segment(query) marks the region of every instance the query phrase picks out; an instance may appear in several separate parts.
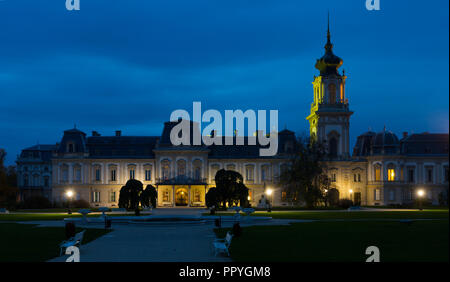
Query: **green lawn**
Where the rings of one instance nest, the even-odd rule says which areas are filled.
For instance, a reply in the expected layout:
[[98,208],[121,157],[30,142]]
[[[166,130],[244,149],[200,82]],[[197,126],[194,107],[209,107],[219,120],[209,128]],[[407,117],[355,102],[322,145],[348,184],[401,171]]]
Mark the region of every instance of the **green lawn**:
[[[0,262],[40,262],[48,260],[59,255],[59,243],[65,240],[65,229],[62,227],[38,227],[32,224],[0,223]],[[111,231],[110,230],[100,229],[86,229],[82,244],[84,244],[94,240],[99,237]],[[83,229],[77,228],[77,233]]]
[[[338,211],[273,211],[269,213],[260,211],[255,212],[252,216],[260,216],[271,217],[277,219],[318,219],[323,220],[332,219],[330,220],[339,219],[421,219],[449,219],[449,210],[433,210],[413,211]],[[233,215],[233,212],[220,212],[215,215]],[[204,215],[209,215],[209,213],[205,213]]]
[[[289,226],[259,226],[245,227],[241,237],[233,238],[230,250],[232,259],[239,262],[364,262],[368,256],[364,254],[368,246],[377,246],[380,250],[380,262],[449,262],[449,220],[436,220],[434,221],[417,221],[410,223],[369,221],[363,222],[326,222],[296,223]],[[216,230],[219,237],[223,237],[228,229]]]
[[[16,214],[0,214],[0,222],[5,221],[32,221],[55,220],[62,220],[65,218],[75,217],[79,218],[83,215],[76,213],[71,214],[63,213],[20,213]],[[135,214],[116,213],[118,214],[107,214],[110,216],[129,216]],[[87,217],[99,217],[101,214],[88,214]]]

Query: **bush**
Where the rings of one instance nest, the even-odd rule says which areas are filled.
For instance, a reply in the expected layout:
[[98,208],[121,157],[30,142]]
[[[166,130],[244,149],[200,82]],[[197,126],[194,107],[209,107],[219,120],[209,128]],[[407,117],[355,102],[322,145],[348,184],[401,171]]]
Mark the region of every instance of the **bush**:
[[238,237],[242,235],[242,229],[239,223],[235,223],[233,226],[232,230],[233,236]]
[[448,188],[447,191],[444,192],[440,192],[438,196],[439,205],[442,206],[448,206],[449,201]]
[[49,199],[42,196],[34,196],[26,199],[21,203],[21,208],[26,209],[41,209],[52,208],[52,204]]
[[342,209],[347,209],[352,206],[353,206],[353,201],[349,199],[340,199],[339,202],[339,207],[344,208]]
[[75,224],[72,222],[67,222],[65,225],[65,233],[66,239],[69,239],[75,236],[76,230]]
[[90,204],[86,200],[80,199],[79,200],[75,200],[70,203],[70,207],[73,208],[90,208]]

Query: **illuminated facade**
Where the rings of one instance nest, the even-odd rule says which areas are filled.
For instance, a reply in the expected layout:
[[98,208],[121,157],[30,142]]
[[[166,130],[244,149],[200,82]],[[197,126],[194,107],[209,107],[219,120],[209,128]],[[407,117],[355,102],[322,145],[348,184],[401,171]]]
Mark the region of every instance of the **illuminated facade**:
[[439,197],[448,197],[448,149],[449,143],[447,134],[432,134],[426,133],[409,135],[405,131],[403,138],[399,140],[395,134],[385,129],[381,132],[377,133],[369,131],[359,136],[351,155],[349,151],[349,135],[350,117],[353,112],[349,110],[349,105],[345,90],[346,76],[337,70],[343,65],[342,59],[333,54],[330,32],[328,26],[327,39],[324,56],[318,60],[315,67],[320,71],[320,75],[314,78],[313,86],[314,92],[314,101],[311,106],[311,112],[307,119],[310,124],[310,135],[312,139],[323,142],[328,152],[327,162],[328,174],[332,182],[332,187],[339,190],[341,198],[352,199],[356,204],[369,205],[388,205],[412,203],[417,196],[417,191],[424,190],[426,194],[426,200],[434,204],[439,204]]
[[[74,200],[82,199],[90,203],[92,207],[99,206],[117,207],[120,189],[130,179],[137,179],[145,185],[151,184],[157,188],[158,196],[158,207],[174,207],[178,206],[205,207],[205,195],[210,188],[215,186],[214,178],[217,171],[222,168],[239,172],[243,176],[245,185],[249,188],[250,201],[253,206],[257,206],[267,190],[280,191],[270,199],[274,205],[281,205],[281,193],[277,180],[281,165],[289,160],[287,156],[293,152],[295,141],[295,134],[288,130],[279,131],[279,153],[272,157],[259,157],[259,146],[244,145],[174,146],[170,143],[170,131],[177,122],[165,122],[161,136],[123,136],[119,130],[114,136],[103,136],[94,131],[90,137],[78,129],[65,130],[61,140],[56,147],[48,164],[52,169],[52,200],[57,203],[67,200],[65,192],[72,191]],[[19,158],[18,163],[22,171],[28,169],[27,163]],[[21,174],[21,184],[26,174]]]
[[[169,135],[175,123],[165,122],[161,136],[123,136],[119,130],[112,136],[102,136],[94,130],[91,137],[76,129],[66,130],[60,142],[55,145],[42,145],[25,149],[17,160],[19,189],[23,195],[43,194],[57,202],[65,201],[65,191],[74,191],[74,199],[84,199],[94,206],[117,207],[120,189],[130,179],[140,180],[144,185],[153,184],[158,190],[158,206],[205,206],[205,193],[215,185],[214,180],[215,173],[222,168],[239,172],[250,191],[250,201],[253,206],[257,206],[268,198],[274,206],[287,206],[289,201],[277,181],[282,166],[288,162],[289,155],[293,152],[296,138],[292,131],[286,130],[279,132],[278,153],[272,157],[259,157],[259,146],[216,146],[171,146]],[[343,64],[342,59],[333,54],[330,32],[328,27],[324,56],[318,60],[315,67],[320,71],[320,75],[314,78],[313,85],[314,94],[309,121],[311,138],[322,142],[326,145],[328,156],[326,161],[332,186],[340,191],[340,198],[350,198],[357,204],[372,205],[404,204],[413,202],[419,189],[425,190],[428,201],[439,205],[439,198],[448,194],[449,167],[448,158],[448,134],[404,134],[401,139],[386,129],[378,133],[369,131],[359,136],[351,154],[349,148],[350,109],[345,90],[347,76],[338,70]],[[271,195],[264,197],[267,191],[272,191]]]

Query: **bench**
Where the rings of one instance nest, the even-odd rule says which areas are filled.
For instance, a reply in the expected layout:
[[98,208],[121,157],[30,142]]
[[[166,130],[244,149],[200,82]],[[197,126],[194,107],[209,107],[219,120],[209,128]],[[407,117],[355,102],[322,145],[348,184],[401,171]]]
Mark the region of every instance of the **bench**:
[[233,235],[229,232],[227,232],[227,234],[225,238],[223,239],[215,239],[213,243],[215,256],[217,256],[218,253],[225,253],[229,256],[230,256],[229,252],[229,248],[231,244],[231,242]]
[[64,249],[65,249],[72,246],[80,246],[85,232],[87,230],[84,230],[80,232],[75,234],[75,236],[71,238],[60,243],[60,257],[62,254]]

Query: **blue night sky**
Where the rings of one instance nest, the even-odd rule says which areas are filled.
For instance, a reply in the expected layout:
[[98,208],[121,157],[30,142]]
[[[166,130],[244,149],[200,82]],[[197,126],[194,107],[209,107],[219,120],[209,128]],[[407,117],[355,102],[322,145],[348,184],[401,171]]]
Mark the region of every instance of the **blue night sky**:
[[122,130],[124,135],[160,135],[164,121],[169,120],[171,111],[182,108],[192,111],[192,101],[201,101],[203,109],[216,109],[222,112],[227,109],[279,110],[279,128],[286,126],[297,133],[308,132],[307,116],[313,99],[312,79],[319,72],[314,68],[315,60],[323,55],[326,38],[327,9],[331,14],[331,31],[335,54],[342,57],[347,76],[347,97],[354,114],[351,120],[351,134],[352,146],[358,135],[368,130],[381,131],[384,125],[401,137],[402,132],[448,132],[449,120],[449,29],[448,0],[419,1],[405,0],[381,0],[381,11],[366,11],[365,0],[325,1],[274,0],[81,0],[81,11],[66,11],[65,0],[0,0],[0,146],[8,151],[7,164],[12,164],[22,148],[38,144],[53,144],[59,141],[64,130],[76,126],[90,135],[93,129],[104,135],[113,135],[115,129]]

